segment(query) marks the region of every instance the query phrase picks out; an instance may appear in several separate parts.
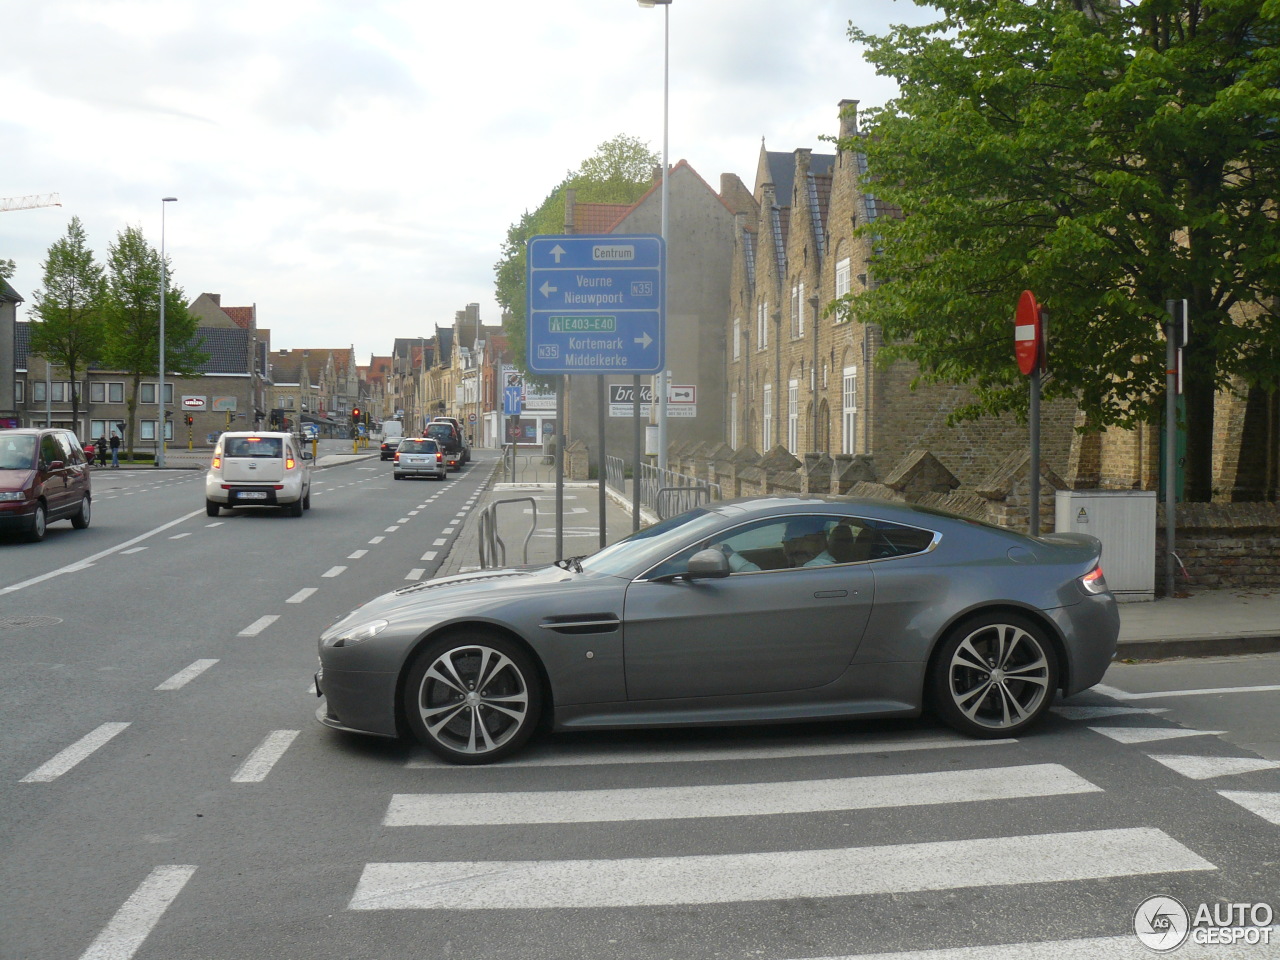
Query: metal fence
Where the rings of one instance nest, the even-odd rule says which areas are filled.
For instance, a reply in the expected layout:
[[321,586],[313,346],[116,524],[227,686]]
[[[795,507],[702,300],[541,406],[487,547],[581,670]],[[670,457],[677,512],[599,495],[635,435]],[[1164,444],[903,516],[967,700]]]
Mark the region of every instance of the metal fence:
[[654,511],[660,519],[666,519],[692,509],[702,503],[723,498],[720,485],[669,470],[661,471],[649,464],[641,464],[640,491],[642,505]]
[[527,503],[532,507],[532,522],[523,543],[521,564],[528,564],[528,546],[537,527],[537,505],[533,497],[525,497],[495,501],[479,513],[479,559],[481,569],[507,566],[506,545],[498,533],[497,524],[497,509],[504,504]]

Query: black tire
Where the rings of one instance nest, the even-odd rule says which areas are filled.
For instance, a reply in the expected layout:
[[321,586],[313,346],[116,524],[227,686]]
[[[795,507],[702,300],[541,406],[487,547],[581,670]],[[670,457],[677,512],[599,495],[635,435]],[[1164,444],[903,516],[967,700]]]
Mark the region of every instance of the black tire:
[[393,479],[398,481],[404,479],[403,475],[399,473],[393,473]]
[[208,499],[206,501],[206,512],[209,517],[218,517],[220,513],[220,504]]
[[287,514],[292,517],[299,517],[303,516],[304,509],[301,496],[299,499],[290,504],[286,505],[285,509]]
[[71,520],[72,526],[76,529],[85,529],[89,527],[91,518],[91,498],[86,494],[82,499],[80,508],[76,514],[72,516]]
[[402,707],[408,726],[420,743],[448,762],[463,765],[487,764],[504,758],[522,747],[537,727],[542,705],[540,680],[532,658],[520,645],[506,639],[478,634],[455,634],[430,643],[415,657],[405,682]]
[[1053,702],[1058,683],[1058,664],[1054,648],[1044,629],[1019,614],[998,612],[973,618],[956,626],[941,644],[933,664],[929,681],[931,705],[945,723],[966,735],[984,739],[1016,736],[1037,722]]
[[311,489],[308,485],[303,500],[303,506],[304,510],[309,510],[311,507]]
[[39,542],[44,540],[47,530],[47,516],[45,506],[41,503],[37,503],[26,537],[29,542]]

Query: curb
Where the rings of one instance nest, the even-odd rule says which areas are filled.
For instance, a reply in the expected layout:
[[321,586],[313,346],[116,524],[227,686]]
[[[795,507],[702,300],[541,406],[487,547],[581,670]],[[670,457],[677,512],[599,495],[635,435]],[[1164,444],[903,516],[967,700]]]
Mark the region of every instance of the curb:
[[1116,659],[1145,661],[1181,658],[1196,658],[1280,652],[1280,635],[1257,635],[1253,636],[1226,636],[1183,638],[1163,640],[1121,640],[1117,646]]

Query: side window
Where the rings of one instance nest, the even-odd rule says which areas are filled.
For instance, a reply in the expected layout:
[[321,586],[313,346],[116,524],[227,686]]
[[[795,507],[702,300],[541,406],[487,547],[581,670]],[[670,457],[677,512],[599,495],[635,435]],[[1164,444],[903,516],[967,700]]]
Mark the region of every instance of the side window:
[[60,460],[65,461],[66,457],[57,441],[55,434],[47,433],[41,436],[40,444],[41,458],[44,462],[46,466],[56,461]]
[[67,433],[59,434],[60,443],[65,453],[65,462],[72,464],[82,464],[84,461],[83,452],[78,440],[74,435]]
[[859,536],[859,546],[865,548],[868,555],[865,559],[883,559],[920,553],[929,549],[937,537],[934,531],[877,520],[868,520],[866,528]]

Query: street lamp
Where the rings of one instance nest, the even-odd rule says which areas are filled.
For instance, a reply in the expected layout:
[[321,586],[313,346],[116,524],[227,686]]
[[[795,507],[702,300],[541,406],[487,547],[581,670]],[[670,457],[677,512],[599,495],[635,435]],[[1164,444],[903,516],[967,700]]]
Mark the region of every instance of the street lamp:
[[[643,9],[661,5],[664,9],[663,134],[663,147],[661,193],[661,234],[665,247],[668,241],[669,177],[668,145],[669,91],[669,10],[672,0],[636,0]],[[657,396],[658,416],[658,471],[665,471],[667,466],[667,447],[668,401],[667,392],[668,372],[665,366],[658,374]],[[664,290],[664,315],[662,319],[665,326],[666,321],[665,310],[666,299]],[[664,270],[664,284],[667,276]]]
[[165,374],[165,304],[167,292],[167,266],[165,258],[165,205],[170,202],[176,202],[177,197],[163,197],[162,202],[161,278],[160,289],[159,320],[159,379],[157,395],[158,409],[156,468],[165,467],[165,401],[164,396]]

